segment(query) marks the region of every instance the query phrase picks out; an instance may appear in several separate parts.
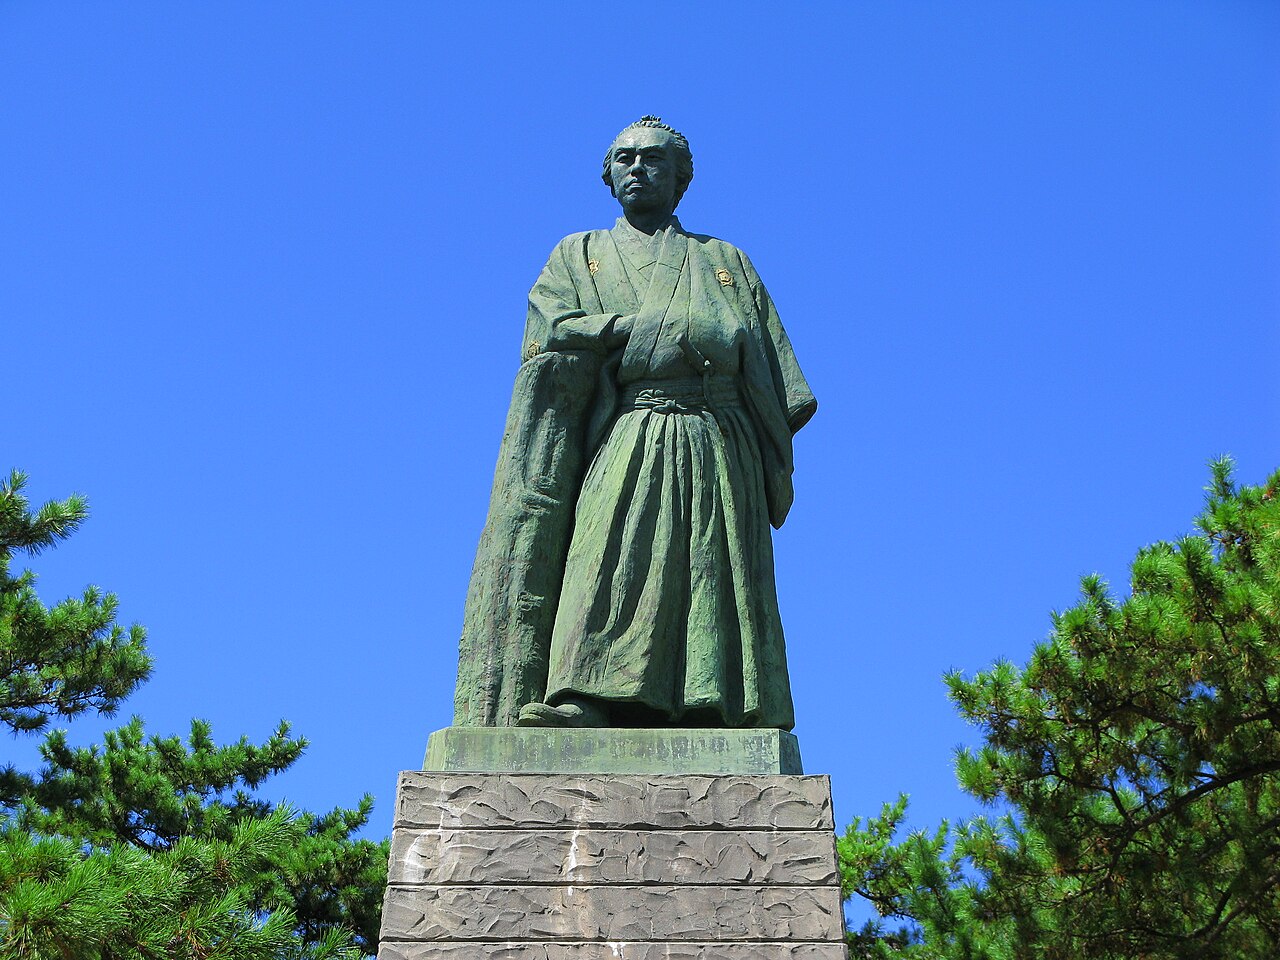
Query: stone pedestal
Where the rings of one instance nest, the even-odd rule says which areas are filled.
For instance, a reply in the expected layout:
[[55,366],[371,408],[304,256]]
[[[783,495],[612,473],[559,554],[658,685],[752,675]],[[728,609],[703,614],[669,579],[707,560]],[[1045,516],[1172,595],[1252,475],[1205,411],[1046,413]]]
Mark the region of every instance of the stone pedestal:
[[802,774],[799,743],[793,734],[775,729],[530,728],[524,727],[449,727],[430,734],[423,770],[445,772],[495,772],[667,774]]
[[779,774],[483,773],[403,772],[398,790],[389,881],[384,912],[379,960],[846,960],[828,778]]

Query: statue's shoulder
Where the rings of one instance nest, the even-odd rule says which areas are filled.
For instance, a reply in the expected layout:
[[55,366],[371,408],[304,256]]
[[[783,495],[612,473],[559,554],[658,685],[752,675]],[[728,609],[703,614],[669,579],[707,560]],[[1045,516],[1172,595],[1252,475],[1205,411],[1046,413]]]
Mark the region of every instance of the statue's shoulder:
[[703,252],[714,256],[727,257],[746,257],[742,250],[726,240],[710,235],[683,231],[690,242],[697,244]]
[[689,241],[697,244],[704,248],[713,249],[723,248],[729,251],[735,251],[738,249],[728,242],[720,238],[710,235],[689,231],[681,227],[681,231]]
[[609,233],[609,229],[597,229],[569,234],[556,244],[556,250],[571,249],[579,249],[606,239]]
[[704,257],[709,261],[732,268],[733,265],[740,265],[753,281],[757,279],[753,265],[745,252],[728,241],[710,235],[693,233],[684,231],[689,241],[695,244]]
[[558,241],[547,258],[547,269],[554,271],[562,271],[567,268],[571,274],[575,271],[572,265],[576,263],[586,264],[593,258],[591,251],[598,248],[600,242],[608,236],[608,230],[590,230],[571,234]]

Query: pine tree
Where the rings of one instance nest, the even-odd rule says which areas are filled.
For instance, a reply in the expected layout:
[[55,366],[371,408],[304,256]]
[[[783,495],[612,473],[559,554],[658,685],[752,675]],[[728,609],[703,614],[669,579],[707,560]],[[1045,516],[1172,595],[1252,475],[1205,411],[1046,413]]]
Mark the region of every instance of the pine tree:
[[0,482],[0,722],[18,733],[42,730],[53,716],[70,718],[91,709],[109,715],[149,675],[151,662],[145,651],[145,631],[136,624],[126,630],[115,624],[117,598],[90,586],[80,599],[69,598],[47,609],[34,594],[35,576],[30,571],[11,577],[10,562],[15,550],[34,555],[71,535],[87,516],[87,501],[78,495],[46,504],[33,516],[22,493],[27,477],[14,470],[7,482]]
[[[283,723],[264,744],[215,744],[208,724],[195,719],[187,738],[148,736],[137,717],[93,747],[73,747],[62,729],[49,732],[41,746],[44,768],[37,773],[0,769],[0,957],[69,960],[139,960],[155,958],[303,959],[350,958],[375,951],[388,845],[353,837],[367,822],[373,799],[318,815],[274,806],[252,792],[265,780],[295,763],[307,745]],[[35,554],[72,534],[88,513],[83,497],[48,503],[33,515],[21,492],[26,477],[16,472],[0,488],[0,716],[16,733],[33,731],[91,709],[110,715],[151,669],[142,628],[116,625],[116,599],[91,588],[82,597],[45,608],[36,597],[32,572],[9,573],[13,553]]]
[[1090,958],[1275,958],[1280,948],[1280,471],[1261,487],[1236,487],[1227,460],[1216,462],[1197,534],[1143,548],[1132,564],[1131,595],[1119,602],[1097,576],[1083,578],[1081,603],[1053,618],[1053,630],[1022,669],[1003,662],[971,679],[948,675],[950,694],[963,716],[983,731],[983,746],[957,754],[957,772],[964,791],[1007,812],[895,840],[905,813],[905,798],[865,823],[856,819],[839,844],[846,894],[864,896],[884,916],[904,921],[896,930],[874,921],[851,937],[855,957],[1078,959]]

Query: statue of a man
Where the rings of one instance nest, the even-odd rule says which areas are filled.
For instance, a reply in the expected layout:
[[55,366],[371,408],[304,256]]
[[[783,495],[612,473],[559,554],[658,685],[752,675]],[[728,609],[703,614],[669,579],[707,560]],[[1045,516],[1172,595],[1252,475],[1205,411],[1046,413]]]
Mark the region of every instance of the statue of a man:
[[694,173],[687,139],[655,117],[645,117],[619,133],[605,157],[603,177],[623,210],[614,228],[571,235],[557,245],[530,295],[525,354],[500,457],[490,515],[473,574],[462,646],[455,724],[466,725],[793,727],[794,719],[774,578],[770,525],[781,526],[792,502],[792,437],[817,409],[767,291],[746,255],[725,241],[686,232],[673,214]]

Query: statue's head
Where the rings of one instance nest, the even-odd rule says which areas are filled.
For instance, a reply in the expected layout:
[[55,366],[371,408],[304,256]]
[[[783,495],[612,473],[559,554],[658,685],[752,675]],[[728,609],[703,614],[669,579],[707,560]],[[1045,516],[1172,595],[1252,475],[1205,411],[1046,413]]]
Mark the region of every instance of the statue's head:
[[[693,178],[693,159],[686,137],[655,116],[646,116],[627,127],[615,138],[604,158],[602,179],[625,208],[632,204],[650,206],[670,202],[672,211],[677,206]],[[635,163],[638,157],[642,162],[647,158],[649,163]]]

